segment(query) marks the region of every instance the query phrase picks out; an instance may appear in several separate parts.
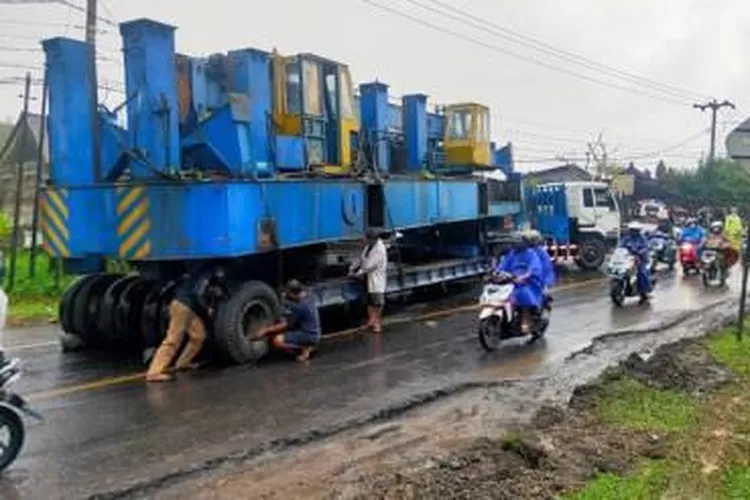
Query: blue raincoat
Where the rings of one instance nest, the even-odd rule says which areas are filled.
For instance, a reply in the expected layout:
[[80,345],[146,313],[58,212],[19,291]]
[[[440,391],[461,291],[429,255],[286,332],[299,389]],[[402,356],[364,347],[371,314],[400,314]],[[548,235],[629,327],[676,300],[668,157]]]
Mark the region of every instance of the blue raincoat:
[[648,239],[643,234],[628,234],[622,236],[619,247],[625,248],[638,258],[639,262],[637,272],[637,285],[639,293],[644,294],[650,293],[652,287],[647,265],[650,251]]
[[705,239],[706,235],[705,230],[701,227],[697,225],[693,227],[686,227],[681,231],[680,236],[680,242],[690,242],[694,243],[699,244]]
[[526,307],[541,308],[543,300],[544,278],[544,274],[542,264],[534,248],[524,248],[520,249],[513,249],[503,258],[496,270],[508,273],[515,276],[530,274],[529,278],[524,283],[516,285],[513,293],[512,300],[517,306]]
[[547,250],[546,246],[539,246],[534,249],[541,264],[543,275],[543,283],[546,288],[551,288],[554,284],[556,279],[554,266]]

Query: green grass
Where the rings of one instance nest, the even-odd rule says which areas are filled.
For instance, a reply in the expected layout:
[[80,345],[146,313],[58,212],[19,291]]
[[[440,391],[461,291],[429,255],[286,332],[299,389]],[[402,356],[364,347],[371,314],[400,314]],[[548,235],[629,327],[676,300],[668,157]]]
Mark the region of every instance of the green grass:
[[26,252],[20,252],[17,258],[15,278],[13,288],[9,287],[8,277],[9,263],[9,256],[6,252],[5,259],[6,274],[4,287],[8,294],[10,303],[8,320],[10,324],[21,323],[47,322],[53,320],[57,315],[57,304],[62,293],[74,278],[66,275],[56,269],[57,263],[42,252],[37,253],[35,278],[30,277],[29,269],[30,265],[30,254]]
[[709,338],[708,343],[709,350],[716,360],[724,364],[737,374],[744,377],[750,376],[750,325],[746,325],[745,330],[749,335],[741,341],[738,341],[736,337],[736,327],[725,328],[721,333]]
[[641,383],[631,379],[621,379],[608,384],[596,410],[598,416],[603,422],[636,430],[673,431],[684,430],[696,421],[696,405],[688,395],[672,391],[662,391],[650,388]]
[[744,466],[739,466],[735,465],[728,468],[724,474],[723,479],[723,497],[732,500],[745,500],[750,499],[750,467]]
[[670,464],[665,461],[653,461],[646,464],[635,475],[623,477],[612,474],[601,474],[587,484],[581,491],[563,497],[567,500],[649,500],[660,497],[669,485]]

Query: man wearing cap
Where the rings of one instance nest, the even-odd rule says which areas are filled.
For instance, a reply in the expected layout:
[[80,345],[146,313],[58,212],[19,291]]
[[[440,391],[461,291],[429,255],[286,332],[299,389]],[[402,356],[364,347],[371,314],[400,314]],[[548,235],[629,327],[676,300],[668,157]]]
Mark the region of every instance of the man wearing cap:
[[386,247],[377,230],[371,228],[366,231],[366,244],[358,260],[351,265],[349,272],[351,276],[356,277],[367,276],[368,312],[368,326],[372,328],[374,333],[381,333],[382,313],[384,305],[387,280],[387,271],[388,259]]
[[308,360],[319,342],[321,335],[321,330],[317,304],[313,296],[307,294],[299,281],[293,279],[288,282],[285,294],[287,313],[282,320],[272,325],[263,328],[256,334],[256,338],[272,336],[271,342],[274,347],[284,351],[298,353],[297,360],[303,362]]

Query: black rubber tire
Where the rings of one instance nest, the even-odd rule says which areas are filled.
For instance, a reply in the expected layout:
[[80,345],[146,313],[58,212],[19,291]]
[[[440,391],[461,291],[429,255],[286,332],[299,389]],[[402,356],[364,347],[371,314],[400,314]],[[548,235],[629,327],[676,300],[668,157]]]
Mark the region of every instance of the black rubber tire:
[[675,267],[675,262],[673,261],[668,264],[668,270],[671,271],[669,272],[674,271]]
[[24,445],[25,439],[25,426],[18,414],[9,408],[5,407],[0,407],[0,429],[7,428],[10,437],[6,448],[0,448],[0,473],[8,467],[15,461]]
[[169,282],[165,284],[163,282],[155,285],[150,292],[146,294],[141,310],[140,330],[141,336],[138,340],[139,344],[139,348],[145,349],[158,347],[166,335],[169,320],[168,313],[168,307],[173,297],[177,282]]
[[70,334],[81,334],[74,330],[73,318],[74,304],[75,298],[82,287],[92,280],[96,279],[103,274],[100,273],[82,276],[78,278],[66,289],[61,298],[58,309],[59,323],[63,332]]
[[[249,342],[248,334],[247,330],[275,320],[281,316],[281,305],[277,294],[265,283],[257,281],[249,281],[230,293],[229,298],[219,306],[214,323],[214,338],[216,350],[220,356],[230,363],[239,364],[256,361],[267,354],[269,349],[268,341]],[[248,324],[248,314],[253,309],[257,314],[252,324]]]
[[584,270],[589,271],[596,271],[602,266],[606,258],[606,246],[604,241],[595,237],[590,237],[582,240],[579,245],[578,250],[578,254],[576,260],[576,264]]
[[710,280],[706,271],[705,271],[701,273],[702,282],[705,289],[710,287]]
[[121,343],[125,340],[126,336],[122,337],[115,327],[115,317],[120,296],[129,284],[139,279],[137,275],[127,275],[117,280],[108,287],[102,296],[97,325],[98,329],[106,340],[111,343]]
[[122,275],[114,274],[100,274],[86,282],[80,289],[72,302],[72,325],[76,334],[80,335],[87,345],[94,345],[102,339],[97,325],[101,300],[103,294],[110,285],[122,277]]
[[501,339],[493,335],[490,332],[493,327],[491,322],[500,320],[497,316],[492,316],[480,320],[478,327],[478,333],[480,344],[486,351],[491,352],[498,350],[501,343]]
[[117,333],[118,337],[125,339],[127,344],[136,349],[141,349],[143,342],[143,333],[141,324],[141,320],[143,316],[143,308],[146,296],[154,286],[154,281],[142,279],[138,279],[129,283],[122,291],[115,307],[114,322],[114,327]]
[[623,282],[619,280],[613,280],[610,284],[610,297],[614,305],[618,307],[623,307],[625,297],[625,293],[624,286]]

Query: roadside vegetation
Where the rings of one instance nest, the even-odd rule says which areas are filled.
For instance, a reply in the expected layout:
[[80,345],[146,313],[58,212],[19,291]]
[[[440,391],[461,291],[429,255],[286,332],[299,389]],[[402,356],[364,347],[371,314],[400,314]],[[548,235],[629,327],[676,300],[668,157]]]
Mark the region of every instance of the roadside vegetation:
[[16,326],[55,322],[57,318],[57,312],[60,296],[74,278],[64,274],[60,264],[46,255],[41,250],[37,253],[35,276],[31,278],[29,270],[31,258],[29,252],[20,252],[17,257],[15,281],[12,288],[8,287],[8,277],[9,255],[5,256],[6,273],[4,287],[9,296],[9,305],[8,322],[9,326]]
[[750,499],[750,384],[750,338],[738,343],[734,329],[730,328],[709,337],[699,344],[715,364],[714,369],[702,373],[710,387],[681,387],[677,390],[639,381],[629,377],[602,385],[602,395],[594,409],[598,417],[609,425],[662,435],[665,441],[663,456],[658,459],[644,459],[627,474],[599,474],[577,492],[566,495],[565,499],[584,500],[679,498],[704,499]]
[[465,441],[447,455],[433,458],[429,464],[407,471],[387,472],[367,479],[360,498],[407,498],[411,499],[488,498],[508,499],[529,498],[569,500],[732,499],[750,499],[750,338],[738,343],[732,327],[699,339],[684,340],[658,348],[648,359],[633,355],[591,383],[577,388],[566,407],[544,406],[529,425],[522,426],[498,438],[482,438]]

